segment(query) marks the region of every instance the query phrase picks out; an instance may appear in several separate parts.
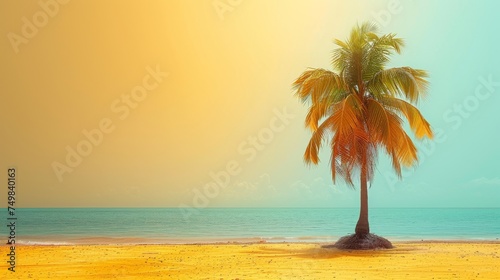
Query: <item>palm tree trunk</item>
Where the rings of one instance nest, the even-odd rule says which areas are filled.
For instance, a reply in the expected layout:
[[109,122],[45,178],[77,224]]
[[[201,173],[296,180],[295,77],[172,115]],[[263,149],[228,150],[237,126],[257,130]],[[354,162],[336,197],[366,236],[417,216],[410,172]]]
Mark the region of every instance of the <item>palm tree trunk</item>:
[[370,232],[369,228],[368,215],[368,194],[367,183],[366,168],[362,167],[361,170],[361,177],[360,199],[361,203],[360,204],[360,213],[358,221],[355,230],[356,235],[360,236],[369,234]]

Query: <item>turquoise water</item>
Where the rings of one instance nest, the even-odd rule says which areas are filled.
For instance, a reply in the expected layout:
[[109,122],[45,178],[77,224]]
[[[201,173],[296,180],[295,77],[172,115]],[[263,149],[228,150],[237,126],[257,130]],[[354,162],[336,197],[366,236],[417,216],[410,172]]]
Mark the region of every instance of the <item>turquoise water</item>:
[[[186,217],[183,210],[178,208],[70,208],[36,209],[17,209],[16,243],[33,244],[109,243],[185,243],[208,242],[249,241],[265,240],[269,242],[332,242],[342,236],[353,232],[359,209],[344,208],[340,209],[280,208],[263,209],[259,208],[227,208],[205,209]],[[370,210],[370,223],[372,232],[394,240],[418,240],[441,239],[451,240],[462,239],[495,240],[500,239],[500,208],[480,208],[470,209],[452,208],[438,209],[434,208],[414,209],[379,208]],[[5,208],[1,218],[6,221],[6,212]],[[3,226],[4,236],[8,234]]]

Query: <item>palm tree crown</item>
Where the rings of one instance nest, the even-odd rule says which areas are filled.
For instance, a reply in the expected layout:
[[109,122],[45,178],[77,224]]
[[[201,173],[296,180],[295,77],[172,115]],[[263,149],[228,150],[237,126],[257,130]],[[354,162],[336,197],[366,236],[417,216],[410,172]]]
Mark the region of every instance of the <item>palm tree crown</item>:
[[380,36],[376,34],[376,25],[369,23],[364,23],[355,27],[346,41],[334,40],[339,47],[333,51],[332,61],[333,71],[322,69],[309,69],[302,73],[293,84],[297,96],[304,102],[310,103],[305,123],[312,130],[312,135],[304,155],[306,163],[319,163],[318,153],[322,143],[329,142],[331,150],[331,172],[334,183],[338,175],[346,181],[349,185],[353,187],[353,172],[359,170],[361,174],[361,181],[370,181],[373,176],[374,165],[378,148],[383,148],[390,157],[395,171],[401,178],[401,166],[411,167],[417,160],[417,153],[415,145],[403,128],[403,117],[407,120],[417,138],[427,137],[432,138],[433,134],[429,124],[416,107],[412,105],[425,95],[428,85],[426,71],[405,67],[384,69],[392,53],[400,53],[404,41],[393,34]]

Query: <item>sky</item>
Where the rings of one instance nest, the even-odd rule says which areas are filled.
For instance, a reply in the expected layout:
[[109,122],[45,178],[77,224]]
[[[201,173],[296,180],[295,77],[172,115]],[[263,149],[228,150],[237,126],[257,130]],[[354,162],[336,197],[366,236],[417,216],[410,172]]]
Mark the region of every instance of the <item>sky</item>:
[[364,21],[373,21],[379,25],[381,34],[395,33],[406,41],[402,54],[393,56],[389,67],[408,66],[429,71],[429,96],[417,105],[435,130],[435,140],[418,141],[420,163],[413,168],[404,170],[402,180],[397,179],[387,158],[381,153],[369,194],[371,207],[497,207],[500,200],[499,148],[500,136],[500,79],[498,47],[500,40],[496,19],[500,4],[496,1],[413,1],[409,0],[345,1],[304,1],[224,0],[178,1],[19,0],[0,1],[0,95],[0,128],[2,139],[0,147],[0,180],[4,185],[0,194],[0,205],[7,205],[7,169],[16,168],[16,206],[21,207],[188,207],[195,210],[207,207],[358,207],[360,194],[340,181],[331,182],[328,148],[322,151],[319,166],[305,166],[302,156],[311,134],[303,123],[308,108],[295,97],[290,84],[308,67],[329,69],[334,38],[346,39],[353,26]]

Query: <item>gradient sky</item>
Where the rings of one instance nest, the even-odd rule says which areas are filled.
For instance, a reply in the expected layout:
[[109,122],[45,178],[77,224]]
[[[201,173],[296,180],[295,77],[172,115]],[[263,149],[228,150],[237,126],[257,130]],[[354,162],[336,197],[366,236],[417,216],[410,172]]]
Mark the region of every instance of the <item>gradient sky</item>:
[[[409,66],[427,70],[430,74],[429,97],[417,105],[436,131],[436,140],[419,143],[420,166],[405,171],[403,181],[396,181],[388,160],[382,154],[370,193],[370,206],[375,207],[497,207],[500,200],[499,150],[500,60],[498,49],[500,38],[497,21],[500,5],[498,1],[267,1],[263,0],[219,1],[208,0],[196,1],[59,1],[24,1],[0,1],[0,62],[0,128],[3,134],[0,149],[0,182],[7,183],[7,167],[17,167],[17,207],[168,207],[187,206],[229,207],[357,207],[359,194],[339,182],[332,184],[328,166],[328,149],[322,153],[320,166],[307,167],[301,159],[311,133],[303,126],[306,109],[293,95],[291,84],[307,67],[328,68],[334,38],[345,39],[355,23],[371,20],[379,24],[381,33],[395,32],[407,42],[402,54],[394,56],[390,66]],[[67,165],[68,149],[75,151],[78,147],[87,154],[78,162],[73,158],[73,167]],[[99,129],[107,131],[90,143],[82,131],[94,132]],[[214,183],[214,174],[227,182],[224,188]],[[6,206],[6,188],[2,188],[0,204]],[[63,165],[72,172],[55,172],[54,167]]]

